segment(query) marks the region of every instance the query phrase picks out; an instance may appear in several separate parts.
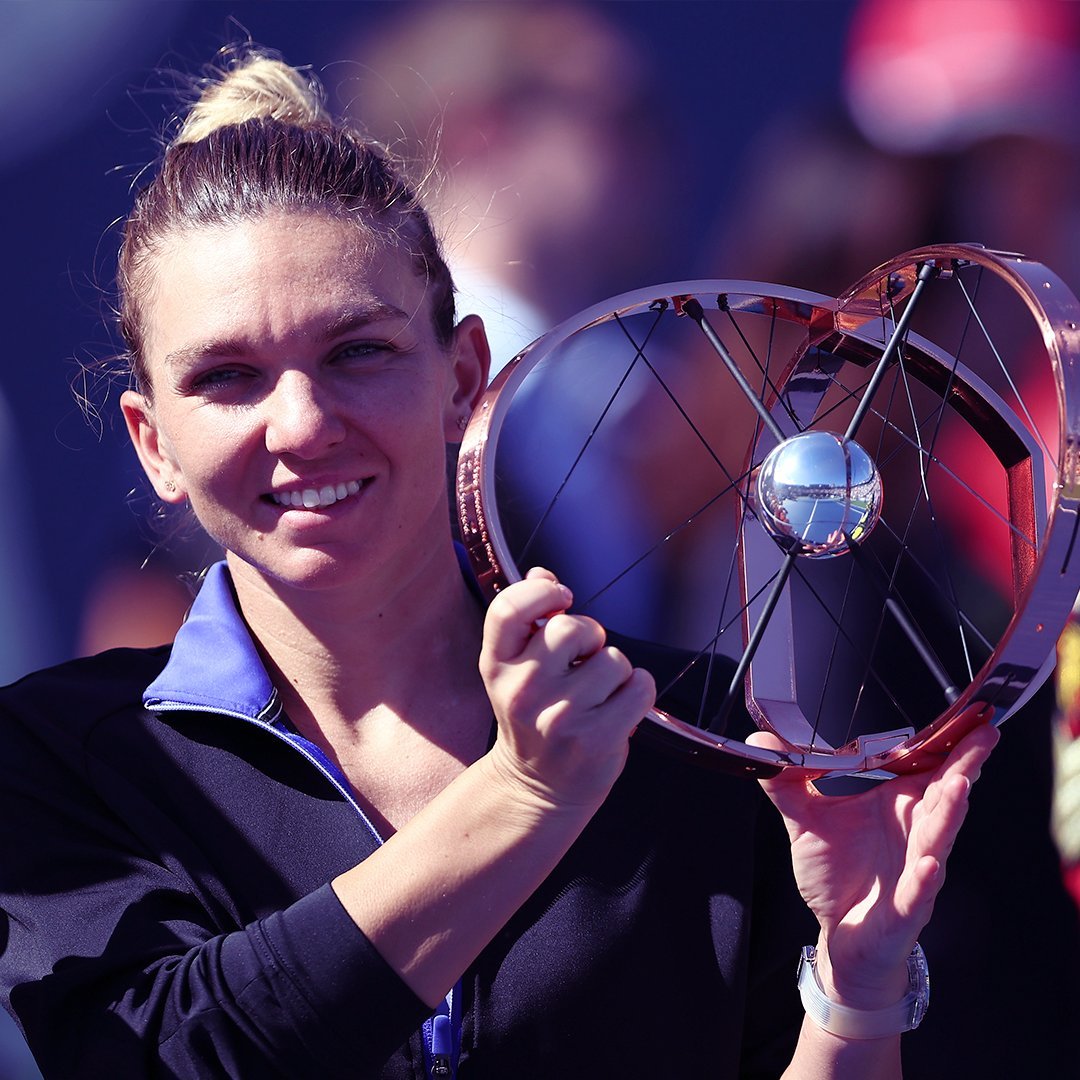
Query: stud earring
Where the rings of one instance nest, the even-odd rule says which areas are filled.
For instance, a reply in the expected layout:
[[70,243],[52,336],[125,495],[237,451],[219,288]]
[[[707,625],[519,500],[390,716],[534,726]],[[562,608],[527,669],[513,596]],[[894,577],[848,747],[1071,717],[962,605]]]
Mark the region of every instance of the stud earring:
[[165,489],[168,493],[174,493],[176,490],[176,486],[174,482],[170,480],[167,480],[164,485]]
[[465,415],[460,415],[457,420],[457,426],[461,432],[465,432],[468,426],[469,421],[469,417]]

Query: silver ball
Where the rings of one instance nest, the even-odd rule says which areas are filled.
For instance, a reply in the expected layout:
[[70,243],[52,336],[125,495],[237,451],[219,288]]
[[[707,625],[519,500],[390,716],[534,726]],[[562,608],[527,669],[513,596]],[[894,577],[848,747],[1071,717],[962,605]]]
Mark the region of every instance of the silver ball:
[[826,431],[806,431],[782,442],[771,451],[756,473],[756,508],[763,526],[785,549],[810,558],[827,558],[847,552],[852,544],[862,542],[880,518],[882,502],[881,480],[874,462],[859,444]]

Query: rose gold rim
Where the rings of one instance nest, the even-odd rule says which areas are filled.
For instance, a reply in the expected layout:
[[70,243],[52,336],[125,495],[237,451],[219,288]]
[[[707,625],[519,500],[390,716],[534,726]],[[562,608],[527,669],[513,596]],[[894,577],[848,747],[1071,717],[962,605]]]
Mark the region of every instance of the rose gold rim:
[[[496,455],[510,407],[531,377],[581,335],[606,324],[661,312],[666,320],[686,316],[686,303],[697,298],[709,320],[753,318],[793,330],[802,340],[797,350],[759,391],[763,409],[792,427],[790,399],[819,377],[821,384],[802,401],[802,427],[818,425],[840,383],[818,369],[832,365],[865,379],[888,344],[889,334],[915,293],[920,267],[932,267],[934,281],[985,275],[1000,282],[1032,319],[1056,397],[1057,429],[1051,446],[1032,437],[1022,401],[1019,407],[988,380],[912,329],[903,340],[900,370],[920,394],[938,394],[959,426],[976,429],[991,451],[1007,487],[1007,528],[1021,540],[1012,540],[1012,612],[985,659],[979,660],[950,702],[909,730],[907,726],[818,741],[794,697],[777,696],[775,684],[799,666],[791,651],[803,634],[781,600],[746,677],[746,706],[758,726],[778,732],[788,745],[784,751],[765,750],[705,729],[671,709],[655,708],[641,730],[673,749],[718,768],[757,775],[792,766],[818,774],[890,775],[931,765],[973,723],[988,717],[998,724],[1026,701],[1052,668],[1054,644],[1080,586],[1080,567],[1072,560],[1080,485],[1076,445],[1080,430],[1076,364],[1080,351],[1080,305],[1060,280],[1036,262],[967,245],[941,245],[903,254],[865,277],[838,300],[802,291],[750,282],[691,281],[636,291],[592,308],[536,341],[500,373],[473,415],[462,445],[457,474],[459,525],[481,586],[490,595],[521,576],[498,507]],[[745,635],[751,635],[762,604],[763,583],[783,554],[744,505],[737,537]],[[747,463],[753,468],[774,440],[759,421]],[[1044,458],[1055,480],[1047,513],[1037,477]],[[947,476],[947,466],[920,448],[921,471]],[[891,414],[876,407],[869,423],[890,436]]]

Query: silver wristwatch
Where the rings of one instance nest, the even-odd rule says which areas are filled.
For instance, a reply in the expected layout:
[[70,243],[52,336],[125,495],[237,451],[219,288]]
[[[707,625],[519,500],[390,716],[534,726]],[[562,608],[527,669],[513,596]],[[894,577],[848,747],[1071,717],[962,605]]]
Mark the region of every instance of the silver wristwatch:
[[871,1039],[893,1036],[918,1028],[928,1007],[930,989],[928,969],[925,954],[917,943],[907,960],[909,991],[902,1001],[892,1006],[875,1010],[857,1009],[834,1002],[826,996],[816,969],[816,947],[806,945],[802,950],[798,970],[798,984],[803,1005],[808,1016],[820,1027],[833,1034],[850,1039]]

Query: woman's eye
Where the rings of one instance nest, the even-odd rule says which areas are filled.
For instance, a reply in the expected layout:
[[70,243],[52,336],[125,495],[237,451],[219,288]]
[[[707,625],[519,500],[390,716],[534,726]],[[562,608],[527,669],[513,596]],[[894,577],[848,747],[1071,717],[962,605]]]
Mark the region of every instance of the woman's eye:
[[350,343],[343,346],[334,354],[334,359],[341,361],[362,361],[374,359],[393,351],[393,347],[388,342],[380,341],[363,341]]
[[215,368],[199,374],[192,378],[189,385],[192,392],[202,392],[213,391],[220,388],[234,385],[244,377],[244,372],[237,368]]

